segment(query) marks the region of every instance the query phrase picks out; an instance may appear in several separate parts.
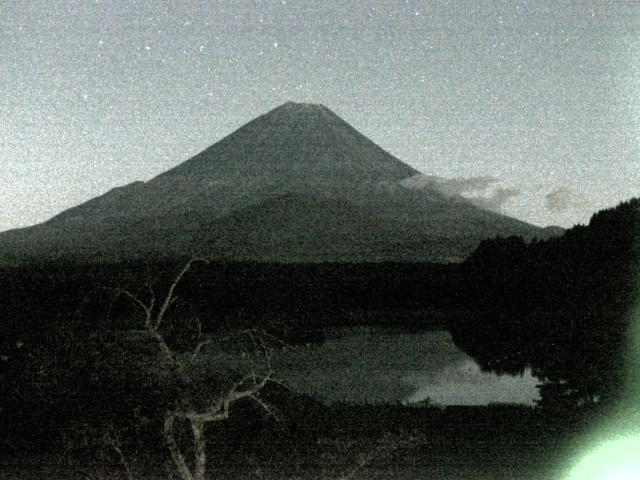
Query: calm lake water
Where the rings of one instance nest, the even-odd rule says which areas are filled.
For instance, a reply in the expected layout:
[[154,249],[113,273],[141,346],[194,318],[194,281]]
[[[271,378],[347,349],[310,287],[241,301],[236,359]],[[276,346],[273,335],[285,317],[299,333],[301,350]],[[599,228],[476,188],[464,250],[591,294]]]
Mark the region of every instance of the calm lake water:
[[313,345],[278,354],[272,359],[276,375],[286,381],[294,390],[315,396],[327,403],[339,401],[364,402],[414,403],[430,398],[433,403],[441,405],[484,405],[496,402],[531,404],[539,397],[536,386],[539,382],[528,370],[521,376],[499,375],[481,372],[479,366],[468,356],[456,347],[447,331],[433,331],[418,333],[404,333],[368,328],[331,329],[327,342],[319,345]]

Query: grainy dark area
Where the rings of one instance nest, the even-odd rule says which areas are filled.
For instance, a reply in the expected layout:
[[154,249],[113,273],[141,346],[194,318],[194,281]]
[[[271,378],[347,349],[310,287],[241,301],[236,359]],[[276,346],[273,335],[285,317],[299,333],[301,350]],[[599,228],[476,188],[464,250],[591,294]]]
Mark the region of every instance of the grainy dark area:
[[[171,469],[161,431],[163,412],[181,408],[206,409],[212,399],[247,391],[225,414],[224,421],[204,425],[208,468],[223,478],[420,478],[533,478],[546,478],[580,437],[619,400],[624,387],[626,334],[635,292],[632,280],[637,263],[638,200],[595,214],[589,226],[573,228],[558,238],[530,243],[516,237],[485,241],[463,264],[274,264],[182,261],[98,264],[44,263],[27,267],[5,267],[2,271],[4,326],[2,368],[3,467],[8,475],[74,478],[87,468],[98,478],[128,474],[160,476],[159,464]],[[403,332],[448,328],[459,346],[489,371],[514,374],[529,366],[543,382],[539,406],[448,407],[388,405],[324,404],[267,381],[268,351],[324,342],[327,327],[377,326]],[[179,420],[174,431],[186,455],[192,455],[188,430]],[[201,338],[216,338],[216,346],[198,350]],[[171,352],[166,359],[158,345]],[[164,312],[162,300],[172,306]]]
[[364,0],[90,1],[0,1],[0,336],[0,479],[324,480],[496,480],[628,480],[640,478],[640,196],[638,188],[640,51],[636,39],[640,1],[511,0],[507,1]]

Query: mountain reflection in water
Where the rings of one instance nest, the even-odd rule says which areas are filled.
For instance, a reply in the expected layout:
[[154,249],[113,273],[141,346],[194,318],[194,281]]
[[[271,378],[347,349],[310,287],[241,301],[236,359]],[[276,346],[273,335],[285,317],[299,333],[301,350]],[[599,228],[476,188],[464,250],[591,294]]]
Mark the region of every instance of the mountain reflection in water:
[[417,333],[403,333],[381,329],[359,328],[331,329],[324,344],[297,348],[274,356],[273,361],[277,376],[287,382],[291,388],[302,393],[310,394],[328,403],[343,401],[363,403],[414,403],[430,398],[433,403],[441,405],[485,405],[491,403],[517,403],[533,405],[538,396],[536,386],[539,382],[528,369],[522,376],[499,375],[483,372],[471,358],[456,347],[448,331],[432,331]]

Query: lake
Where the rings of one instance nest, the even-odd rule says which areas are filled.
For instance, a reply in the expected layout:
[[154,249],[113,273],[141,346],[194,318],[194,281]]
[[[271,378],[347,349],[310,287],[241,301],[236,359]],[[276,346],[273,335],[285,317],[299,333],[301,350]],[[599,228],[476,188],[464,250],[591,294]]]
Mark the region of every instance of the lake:
[[326,342],[297,348],[287,352],[275,354],[272,360],[276,376],[286,381],[293,390],[311,395],[329,404],[341,401],[364,403],[398,403],[411,404],[430,398],[433,403],[440,405],[486,405],[492,403],[517,403],[533,405],[538,396],[536,385],[540,382],[526,370],[522,376],[500,375],[483,372],[471,358],[456,347],[449,332],[440,330],[417,333],[406,333],[376,328],[358,327],[352,328],[330,329]]

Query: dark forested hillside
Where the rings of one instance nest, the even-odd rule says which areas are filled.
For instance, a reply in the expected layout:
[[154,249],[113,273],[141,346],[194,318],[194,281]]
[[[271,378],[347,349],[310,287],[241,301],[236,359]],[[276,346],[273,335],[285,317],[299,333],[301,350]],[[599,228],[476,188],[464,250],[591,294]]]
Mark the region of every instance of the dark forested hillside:
[[527,244],[519,237],[499,238],[482,242],[463,267],[468,273],[465,296],[478,313],[452,326],[455,341],[486,369],[501,372],[516,372],[531,366],[535,375],[549,382],[542,389],[543,401],[556,405],[595,402],[615,399],[623,388],[631,308],[637,297],[636,281],[640,266],[640,200],[634,199],[614,208],[596,213],[587,226],[576,226],[558,238]]

